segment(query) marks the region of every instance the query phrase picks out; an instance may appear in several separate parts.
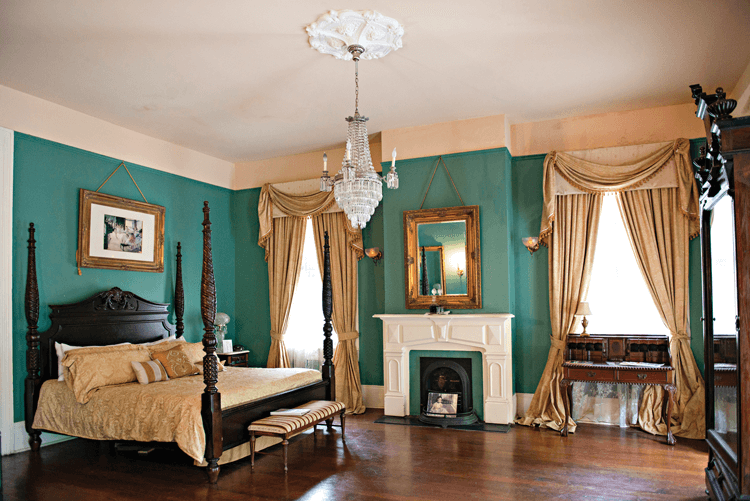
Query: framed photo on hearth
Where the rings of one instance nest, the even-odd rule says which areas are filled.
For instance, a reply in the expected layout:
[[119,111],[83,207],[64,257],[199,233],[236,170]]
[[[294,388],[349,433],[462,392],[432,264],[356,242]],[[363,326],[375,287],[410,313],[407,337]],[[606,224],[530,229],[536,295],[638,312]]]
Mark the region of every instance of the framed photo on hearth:
[[163,273],[164,269],[163,251],[164,245],[164,227],[165,207],[81,189],[79,199],[79,221],[78,266],[82,267]]
[[458,406],[458,393],[450,393],[428,392],[428,398],[425,413],[428,415],[450,415],[454,416],[457,414]]

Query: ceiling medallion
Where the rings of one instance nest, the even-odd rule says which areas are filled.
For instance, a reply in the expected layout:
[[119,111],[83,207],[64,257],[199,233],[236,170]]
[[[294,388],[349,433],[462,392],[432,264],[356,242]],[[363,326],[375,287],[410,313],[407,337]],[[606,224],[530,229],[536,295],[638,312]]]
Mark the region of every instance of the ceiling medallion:
[[332,55],[338,59],[351,60],[353,56],[347,48],[354,45],[364,47],[360,57],[365,60],[381,58],[391,51],[402,47],[401,38],[405,31],[398,21],[374,11],[332,10],[325,14],[321,15],[317,21],[306,27],[311,47],[324,54]]

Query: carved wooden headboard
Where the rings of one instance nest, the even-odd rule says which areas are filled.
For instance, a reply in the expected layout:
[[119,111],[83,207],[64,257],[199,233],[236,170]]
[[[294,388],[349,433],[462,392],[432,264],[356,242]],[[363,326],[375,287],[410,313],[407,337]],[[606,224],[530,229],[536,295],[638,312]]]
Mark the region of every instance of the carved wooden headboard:
[[40,336],[41,362],[41,377],[42,381],[56,377],[57,359],[54,347],[55,342],[78,346],[108,345],[126,342],[141,343],[157,340],[175,334],[175,327],[168,322],[168,304],[157,303],[146,300],[134,294],[115,287],[109,290],[98,293],[80,302],[63,305],[50,305],[51,310],[50,317],[52,324],[50,328]]

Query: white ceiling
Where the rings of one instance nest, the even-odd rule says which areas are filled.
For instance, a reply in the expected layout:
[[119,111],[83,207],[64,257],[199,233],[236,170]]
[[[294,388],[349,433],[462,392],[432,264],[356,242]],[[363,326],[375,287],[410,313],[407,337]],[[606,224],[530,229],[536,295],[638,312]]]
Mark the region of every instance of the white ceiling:
[[375,0],[343,6],[317,0],[262,2],[255,0],[141,0],[119,1],[85,0],[0,0],[0,85],[4,85],[130,129],[230,161],[258,160],[309,151],[342,143],[347,128],[344,118],[354,112],[353,65],[310,49],[304,27],[331,8],[372,9],[399,20],[404,26],[403,48],[381,59],[360,63],[360,111],[369,116],[369,132],[504,113],[514,123],[690,102],[688,84],[701,83],[708,92],[720,85],[731,91],[750,61],[750,0],[511,0],[421,0],[415,1]]

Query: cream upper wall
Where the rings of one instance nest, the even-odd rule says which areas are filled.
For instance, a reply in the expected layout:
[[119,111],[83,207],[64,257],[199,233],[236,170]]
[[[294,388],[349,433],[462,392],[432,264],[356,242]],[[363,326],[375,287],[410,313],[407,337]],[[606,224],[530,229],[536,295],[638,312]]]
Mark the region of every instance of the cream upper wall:
[[225,188],[232,188],[234,164],[199,152],[133,131],[7,87],[0,85],[0,126],[16,131],[107,156],[127,162],[141,165]]
[[[327,155],[329,173],[332,177],[340,170],[345,152],[345,147],[341,145],[337,147],[300,154],[258,161],[240,162],[235,165],[235,177],[233,185],[235,190],[259,187],[267,183],[281,183],[300,180],[318,178],[322,175],[324,151]],[[380,171],[381,158],[381,134],[371,135],[370,144],[372,162],[376,171]],[[390,151],[387,157],[390,158]]]
[[512,155],[517,156],[547,153],[551,151],[568,151],[661,142],[681,138],[691,139],[705,136],[703,122],[695,117],[695,104],[688,104],[570,118],[530,123],[511,125]]
[[398,158],[404,159],[428,157],[437,155],[498,148],[509,145],[506,142],[506,119],[505,115],[492,116],[398,129],[382,131],[382,158],[390,158],[390,153],[395,146],[398,152]]
[[[380,143],[371,141],[373,164],[377,166],[380,159],[389,160],[393,147],[397,148],[399,160],[506,147],[513,156],[544,154],[554,150],[569,151],[662,142],[676,139],[681,137],[691,139],[704,136],[703,122],[695,117],[694,103],[680,105],[568,118],[539,122],[509,125],[507,116],[502,115],[382,131]],[[315,152],[261,161],[237,164],[234,189],[259,187],[266,183],[276,183],[320,177],[322,166],[322,150]],[[338,172],[344,149],[328,150],[329,168],[333,173]]]

